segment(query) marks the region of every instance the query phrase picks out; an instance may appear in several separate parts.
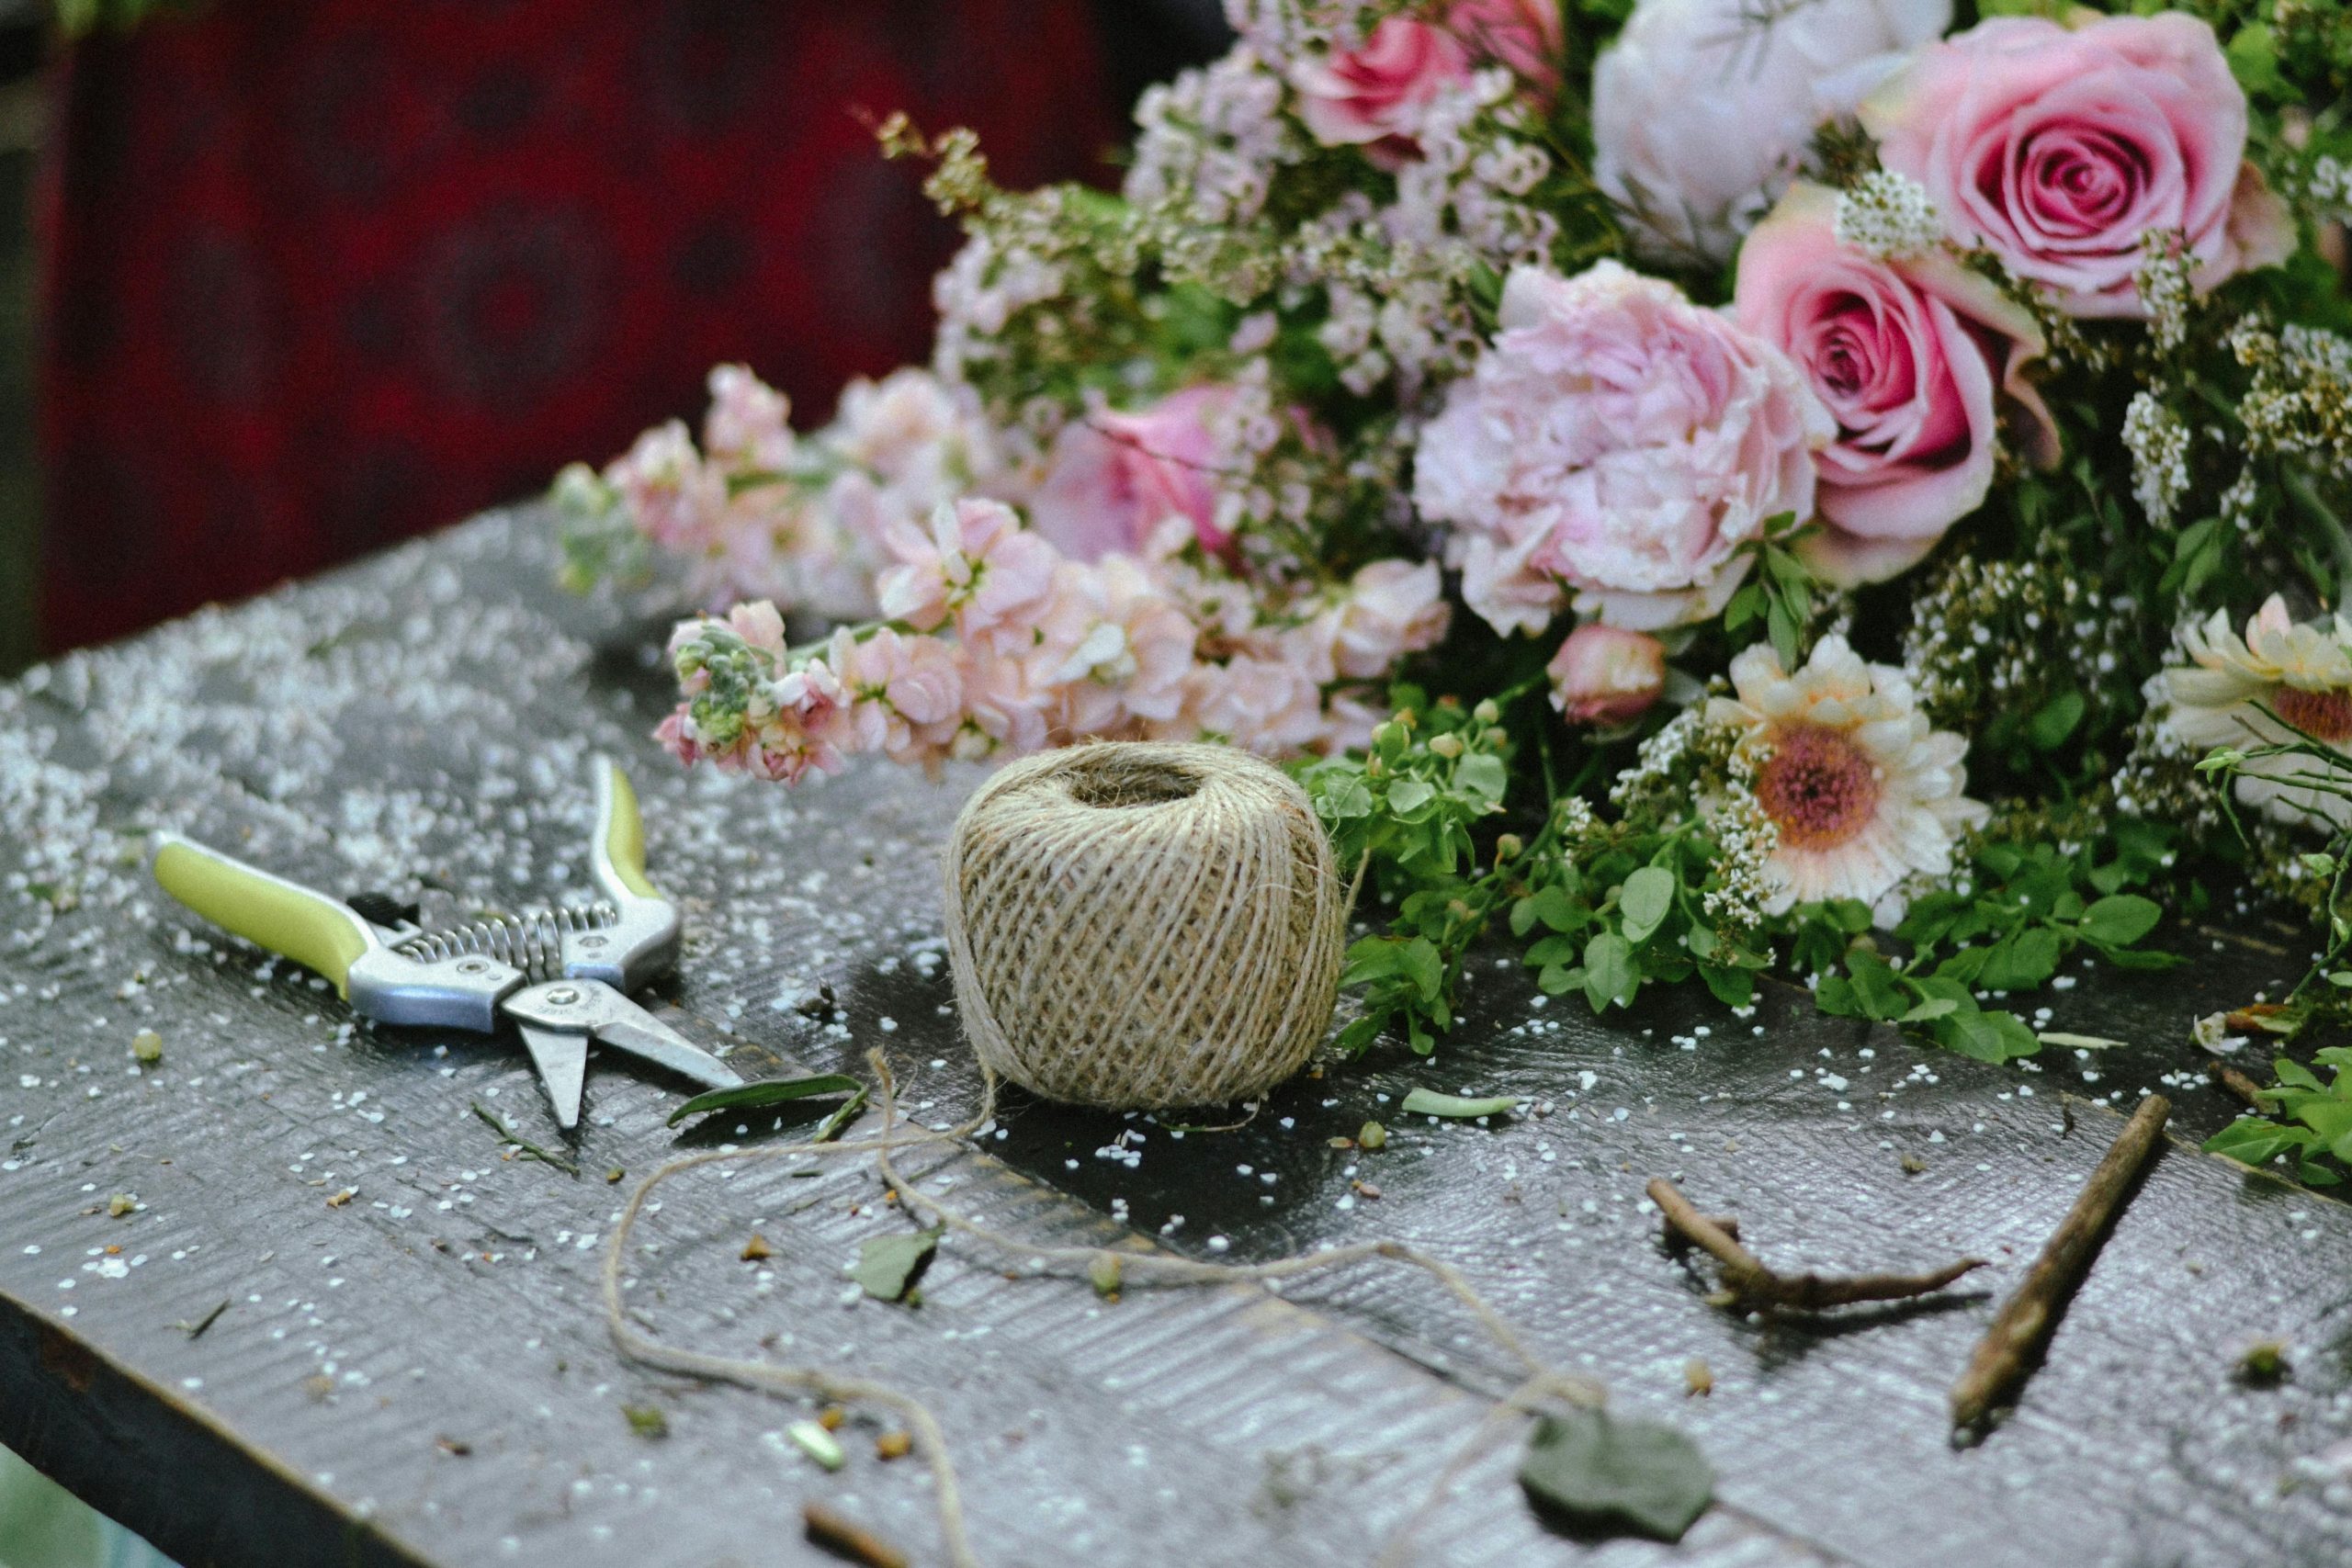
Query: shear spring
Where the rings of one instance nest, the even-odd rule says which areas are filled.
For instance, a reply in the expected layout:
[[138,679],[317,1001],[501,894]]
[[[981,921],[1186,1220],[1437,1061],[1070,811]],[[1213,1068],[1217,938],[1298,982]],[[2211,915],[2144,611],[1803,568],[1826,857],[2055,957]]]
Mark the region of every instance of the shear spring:
[[561,948],[564,936],[607,928],[618,922],[618,912],[611,904],[600,901],[585,907],[533,908],[513,915],[494,914],[465,925],[421,932],[397,944],[398,951],[423,963],[435,963],[467,955],[486,956],[521,971],[535,981],[555,978],[561,974]]

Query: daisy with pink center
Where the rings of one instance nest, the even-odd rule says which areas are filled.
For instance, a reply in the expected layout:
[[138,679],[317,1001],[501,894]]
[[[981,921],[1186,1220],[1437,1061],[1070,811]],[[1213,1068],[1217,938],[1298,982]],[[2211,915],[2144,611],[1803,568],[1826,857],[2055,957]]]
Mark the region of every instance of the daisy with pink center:
[[1872,906],[1883,925],[1900,916],[1902,883],[1915,874],[1947,875],[1957,838],[1986,820],[1987,807],[1963,795],[1965,740],[1954,733],[1933,729],[1899,671],[1863,661],[1839,635],[1822,638],[1803,668],[1790,674],[1770,644],[1754,644],[1732,660],[1729,673],[1736,695],[1710,700],[1707,721],[1736,728],[1742,759],[1752,766],[1757,807],[1777,831],[1777,844],[1765,861],[1766,912],[1780,914],[1800,903],[1851,898]]
[[[2308,738],[2352,760],[2352,620],[2339,615],[2300,624],[2292,621],[2282,597],[2273,594],[2248,622],[2243,638],[2231,627],[2225,611],[2188,627],[2180,637],[2189,663],[2166,669],[2150,681],[2146,694],[2167,704],[2160,722],[2181,743],[2199,751],[2220,746],[2255,748]],[[2337,784],[2312,757],[2290,755],[2250,759],[2237,771],[2236,798],[2287,821],[2312,821],[2339,827],[2352,825],[2352,800],[2294,784],[2299,775]]]

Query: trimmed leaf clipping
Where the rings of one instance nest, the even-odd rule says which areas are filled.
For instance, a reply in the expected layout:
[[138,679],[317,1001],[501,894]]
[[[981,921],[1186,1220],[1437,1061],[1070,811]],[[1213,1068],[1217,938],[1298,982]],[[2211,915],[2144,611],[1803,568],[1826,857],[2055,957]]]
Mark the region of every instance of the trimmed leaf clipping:
[[1520,1471],[1521,1483],[1539,1508],[1549,1508],[1577,1528],[1611,1533],[1631,1533],[1675,1543],[1712,1502],[1713,1471],[1698,1446],[1677,1429],[1657,1422],[1615,1419],[1600,1410],[1577,1409],[1558,1416],[1545,1416],[1536,1425]]
[[1476,1118],[1510,1111],[1518,1103],[1517,1097],[1465,1098],[1415,1087],[1405,1098],[1400,1108],[1404,1113],[1452,1118]]
[[914,1233],[899,1233],[868,1239],[862,1244],[859,1259],[850,1274],[870,1297],[888,1302],[901,1301],[933,1255],[942,1232],[937,1229]]
[[784,1080],[763,1080],[706,1092],[684,1102],[670,1114],[667,1124],[673,1127],[687,1117],[729,1110],[759,1110],[804,1099],[864,1093],[864,1086],[854,1077],[839,1074],[825,1074]]

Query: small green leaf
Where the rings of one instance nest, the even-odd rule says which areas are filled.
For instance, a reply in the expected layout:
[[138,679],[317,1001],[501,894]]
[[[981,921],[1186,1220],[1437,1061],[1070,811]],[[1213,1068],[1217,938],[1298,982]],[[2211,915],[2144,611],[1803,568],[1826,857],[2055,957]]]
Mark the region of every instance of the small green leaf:
[[1504,798],[1508,782],[1508,772],[1502,758],[1492,753],[1480,751],[1468,754],[1461,759],[1455,770],[1455,783],[1464,791],[1488,803],[1498,803]]
[[1620,909],[1623,919],[1623,934],[1627,941],[1639,944],[1655,931],[1669,913],[1677,886],[1673,873],[1654,864],[1637,869],[1624,882],[1620,897]]
[[2031,1030],[2013,1014],[2006,1011],[1960,1010],[1940,1021],[1936,1034],[1939,1042],[1961,1055],[1994,1064],[2016,1057],[2035,1055],[2041,1044]]
[[1602,1011],[1611,1001],[1630,1002],[1637,980],[1634,971],[1632,946],[1623,936],[1612,931],[1601,931],[1588,943],[1584,955],[1585,987],[1588,998],[1596,1012]]
[[1396,780],[1387,790],[1386,803],[1391,813],[1400,818],[1408,817],[1427,805],[1436,796],[1435,787],[1424,781],[1410,777]]
[[[1896,1021],[1907,1024],[1924,1023],[1945,1017],[1958,1010],[1959,1003],[1950,998],[1933,998],[1920,1002],[1901,1016]],[[2051,1038],[2046,1035],[2042,1037],[2046,1041]]]
[[1975,981],[1984,989],[2006,992],[2030,990],[2046,983],[2054,973],[2061,955],[2061,939],[2057,931],[2046,926],[2030,926],[1994,945]]
[[664,1414],[659,1407],[648,1405],[624,1405],[621,1410],[633,1433],[640,1437],[650,1438],[662,1438],[670,1436],[670,1429]]
[[2317,1134],[2300,1128],[2283,1126],[2257,1118],[2245,1116],[2212,1136],[2202,1146],[2204,1152],[2222,1156],[2251,1167],[2262,1167],[2277,1156],[2290,1150],[2306,1148],[2318,1142]]
[[1518,1102],[1517,1097],[1464,1098],[1417,1087],[1408,1093],[1399,1108],[1405,1113],[1450,1118],[1467,1119],[1500,1114],[1511,1111]]
[[1541,1419],[1533,1431],[1520,1471],[1521,1483],[1537,1506],[1556,1511],[1574,1526],[1608,1534],[1633,1533],[1668,1542],[1678,1541],[1712,1502],[1713,1469],[1695,1444],[1677,1429],[1657,1422],[1614,1419],[1600,1410],[1581,1409]]
[[729,1110],[758,1110],[810,1098],[865,1093],[865,1087],[857,1078],[839,1074],[823,1074],[791,1079],[757,1081],[711,1091],[694,1097],[673,1111],[666,1122],[673,1127],[689,1117]]
[[862,1243],[858,1263],[851,1269],[851,1277],[874,1299],[888,1302],[901,1301],[933,1254],[942,1232],[936,1229],[915,1233],[899,1233],[868,1239]]
[[2080,692],[2069,690],[2053,697],[2035,713],[2028,727],[2029,737],[2037,750],[2047,751],[2054,750],[2064,743],[2080,723],[2086,710],[2086,700]]
[[1867,1017],[1881,1021],[1898,1018],[1909,1007],[1909,999],[1896,976],[1883,959],[1866,950],[1857,949],[1849,953],[1848,962],[1854,1000]]
[[2085,939],[2103,946],[2122,947],[2137,942],[2151,932],[2161,918],[2162,908],[2147,897],[2130,894],[2118,894],[2100,898],[2084,912],[2078,929]]

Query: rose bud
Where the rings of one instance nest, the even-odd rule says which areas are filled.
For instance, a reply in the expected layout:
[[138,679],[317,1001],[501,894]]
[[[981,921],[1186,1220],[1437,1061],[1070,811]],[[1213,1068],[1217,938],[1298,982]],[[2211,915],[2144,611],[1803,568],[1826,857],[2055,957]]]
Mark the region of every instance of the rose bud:
[[1596,624],[1577,626],[1546,667],[1553,684],[1553,705],[1572,721],[1600,724],[1622,724],[1641,716],[1658,698],[1665,682],[1665,649],[1655,637]]

